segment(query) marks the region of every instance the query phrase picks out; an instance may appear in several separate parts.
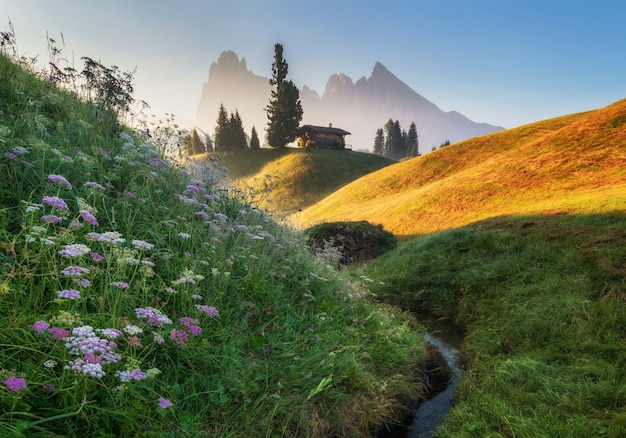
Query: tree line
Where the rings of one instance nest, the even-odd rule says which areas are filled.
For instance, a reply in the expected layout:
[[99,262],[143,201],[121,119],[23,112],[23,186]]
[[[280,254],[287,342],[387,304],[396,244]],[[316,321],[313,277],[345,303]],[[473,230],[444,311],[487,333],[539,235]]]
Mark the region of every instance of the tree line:
[[419,156],[419,141],[415,123],[412,121],[408,132],[402,129],[398,120],[394,121],[390,118],[384,126],[378,129],[374,140],[373,153],[385,156],[397,160]]
[[[283,48],[282,44],[276,44],[274,60],[272,67],[272,78],[268,81],[272,86],[270,102],[265,109],[268,116],[268,124],[266,128],[266,140],[268,145],[275,148],[282,148],[295,140],[299,132],[299,126],[302,119],[303,112],[299,96],[299,91],[293,80],[287,80],[288,65],[283,56]],[[183,149],[186,155],[214,152],[233,152],[248,149],[260,149],[260,141],[255,127],[253,125],[249,138],[245,132],[242,120],[237,109],[229,114],[222,103],[219,108],[213,138],[204,132],[204,141],[196,129],[183,138]]]

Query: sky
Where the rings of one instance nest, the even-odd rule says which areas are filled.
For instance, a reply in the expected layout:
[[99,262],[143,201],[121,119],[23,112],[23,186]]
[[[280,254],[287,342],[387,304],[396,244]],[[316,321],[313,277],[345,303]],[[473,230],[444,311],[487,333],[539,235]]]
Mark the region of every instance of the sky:
[[355,80],[370,75],[377,61],[410,87],[445,111],[457,111],[474,121],[510,128],[558,116],[600,108],[626,97],[626,2],[619,0],[319,0],[309,2],[294,0],[1,0],[0,30],[5,31],[13,24],[19,53],[48,62],[46,35],[55,40],[69,61],[82,68],[82,55],[126,71],[135,70],[135,98],[149,103],[151,115],[169,113],[182,120],[194,120],[209,69],[223,51],[232,50],[245,59],[249,70],[270,78],[275,43],[283,44],[290,78],[300,87],[305,85],[321,94],[330,75],[341,72]]

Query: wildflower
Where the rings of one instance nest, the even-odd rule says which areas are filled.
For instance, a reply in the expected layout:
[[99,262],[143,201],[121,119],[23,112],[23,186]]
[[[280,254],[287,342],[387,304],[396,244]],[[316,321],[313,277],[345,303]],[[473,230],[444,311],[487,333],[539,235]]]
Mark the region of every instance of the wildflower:
[[33,326],[34,330],[38,333],[42,333],[42,332],[50,327],[50,324],[46,321],[42,320],[34,323]]
[[140,340],[137,336],[132,336],[127,338],[128,344],[130,346],[139,347],[143,347]]
[[129,284],[121,281],[116,281],[110,284],[113,286],[122,289],[127,289],[129,288]]
[[142,240],[136,240],[136,239],[131,241],[131,244],[139,248],[150,250],[154,248],[154,245],[149,243]]
[[192,254],[190,252],[186,251],[182,254],[186,257],[191,258],[192,256]]
[[64,368],[73,370],[76,374],[81,373],[85,375],[89,375],[96,378],[102,378],[106,374],[102,368],[102,363],[92,363],[88,362],[81,358],[76,359],[68,361],[68,365]]
[[83,185],[83,187],[93,188],[101,190],[104,190],[104,187],[101,185],[95,182],[85,182]]
[[214,216],[217,218],[224,220],[228,220],[228,216],[227,216],[224,214],[220,213],[216,213]]
[[16,377],[15,376],[11,376],[2,383],[10,390],[13,391],[18,391],[26,388],[26,383],[25,379]]
[[181,317],[179,320],[179,322],[182,326],[189,327],[197,322],[192,318],[190,317]]
[[17,157],[16,156],[14,153],[9,152],[5,152],[4,156],[10,159],[13,160]]
[[29,153],[27,149],[23,147],[19,146],[12,148],[12,152],[17,155],[22,155],[27,154]]
[[161,335],[156,332],[152,332],[155,342],[157,342],[158,344],[162,344],[166,341],[165,340]]
[[202,312],[207,314],[207,315],[215,317],[219,316],[219,312],[216,308],[212,306],[200,305],[195,305],[196,308]]
[[51,359],[47,360],[42,364],[47,368],[54,368],[57,364],[57,362]]
[[172,329],[172,330],[170,334],[170,339],[171,339],[178,345],[183,345],[187,342],[189,337],[188,333],[183,330]]
[[186,239],[190,238],[191,236],[190,234],[183,232],[179,232],[178,235],[180,237]]
[[74,279],[75,284],[76,284],[82,287],[89,287],[91,284],[90,280],[86,279],[81,279],[75,278],[77,279]]
[[203,296],[198,294],[195,294],[191,295],[191,298],[197,300],[202,300],[203,298]]
[[86,210],[80,210],[79,213],[81,217],[84,221],[89,223],[95,227],[99,225],[97,220],[96,217]]
[[178,292],[174,289],[170,287],[166,287],[165,290],[167,292],[171,294],[177,294]]
[[135,368],[137,369],[131,370],[119,371],[114,374],[118,377],[122,382],[128,382],[132,380],[143,380],[147,378],[147,377],[139,368]]
[[164,409],[168,408],[172,406],[173,406],[172,402],[166,398],[160,397],[159,400],[159,406]]
[[63,250],[58,251],[58,254],[66,258],[76,257],[81,256],[87,254],[91,251],[90,248],[83,244],[70,244],[65,246]]
[[201,334],[203,330],[200,326],[196,325],[190,325],[192,326],[188,326],[189,332],[190,333],[195,336],[197,336]]
[[241,231],[248,232],[249,230],[249,229],[246,225],[240,224],[235,226],[236,229]]
[[205,219],[205,220],[209,218],[209,216],[206,212],[202,211],[199,211],[195,213],[196,216],[200,218]]
[[135,325],[129,324],[127,323],[123,330],[126,333],[132,336],[142,333],[143,331],[141,328]]
[[108,152],[102,148],[99,148],[99,153],[104,156],[107,157],[109,156]]
[[150,307],[145,308],[136,308],[135,311],[137,318],[143,318],[148,319],[150,325],[153,326],[160,327],[166,324],[172,324],[172,321],[167,316],[163,314],[157,309]]
[[117,232],[106,232],[101,234],[95,233],[89,233],[88,237],[93,234],[97,236],[98,237],[94,240],[102,241],[115,244],[124,243],[125,239],[121,237],[121,233]]
[[57,291],[57,295],[59,298],[70,299],[74,300],[75,299],[79,299],[81,298],[80,293],[80,291],[73,289],[67,289],[65,290]]
[[97,262],[100,262],[104,260],[104,257],[100,255],[97,253],[91,253],[89,254],[92,259]]
[[77,229],[82,228],[84,225],[81,223],[77,221],[72,221],[70,224],[70,229],[74,230]]
[[129,191],[125,190],[123,193],[128,197],[132,199],[137,199],[136,195],[133,193]]
[[61,271],[64,276],[69,277],[81,277],[82,275],[90,272],[88,268],[85,268],[80,266],[74,265],[70,265],[65,268]]
[[72,190],[72,186],[66,178],[60,175],[58,175],[52,174],[48,176],[49,181],[53,183],[60,183],[60,184],[65,186],[67,190]]
[[161,374],[161,371],[157,368],[149,368],[145,373],[147,377],[147,378],[151,378],[155,377],[160,374]]
[[43,383],[42,388],[52,392],[53,391],[57,390],[56,389],[55,385],[51,384],[44,384]]
[[47,331],[52,335],[53,339],[58,339],[63,340],[67,338],[70,334],[70,331],[66,329],[56,327],[52,327]]
[[71,164],[74,163],[74,159],[73,158],[68,156],[64,156],[63,158],[63,162]]
[[101,334],[105,337],[110,339],[114,339],[119,337],[122,336],[122,332],[120,330],[113,328],[108,328],[104,329],[99,329],[95,331]]
[[59,217],[55,215],[46,215],[42,216],[42,221],[47,223],[51,223],[53,224],[62,222],[62,219]]
[[62,210],[69,210],[68,206],[67,205],[64,200],[55,196],[44,196],[42,199],[42,204],[47,204]]

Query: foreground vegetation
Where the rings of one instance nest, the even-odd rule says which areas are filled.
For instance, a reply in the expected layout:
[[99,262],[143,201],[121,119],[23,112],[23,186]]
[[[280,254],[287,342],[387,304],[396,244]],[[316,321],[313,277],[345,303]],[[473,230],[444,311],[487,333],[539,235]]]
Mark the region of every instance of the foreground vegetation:
[[367,436],[396,419],[421,397],[420,377],[411,366],[423,356],[422,329],[401,311],[371,302],[367,288],[337,272],[333,251],[310,255],[301,238],[246,201],[229,194],[218,178],[222,171],[203,164],[173,165],[162,153],[173,131],[152,129],[150,138],[118,124],[120,106],[107,106],[118,90],[110,85],[118,72],[106,69],[93,87],[68,90],[62,76],[41,78],[19,66],[4,53],[0,57],[0,271],[0,436],[272,436]]
[[531,216],[491,220],[466,227],[418,237],[373,261],[359,271],[374,280],[373,291],[382,299],[419,312],[427,311],[451,320],[464,330],[464,371],[456,403],[436,437],[621,437],[626,435],[626,303],[626,213],[607,212],[585,215]]

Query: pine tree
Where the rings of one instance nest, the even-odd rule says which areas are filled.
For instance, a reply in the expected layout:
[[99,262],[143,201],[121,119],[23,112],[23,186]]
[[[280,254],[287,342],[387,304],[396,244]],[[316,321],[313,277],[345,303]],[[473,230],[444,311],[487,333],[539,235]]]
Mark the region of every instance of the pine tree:
[[383,154],[384,146],[384,133],[382,128],[379,128],[376,132],[376,136],[374,140],[373,153],[376,154],[382,155]]
[[229,151],[239,151],[243,150],[247,148],[247,141],[241,118],[237,109],[235,113],[231,113],[229,124]]
[[393,138],[394,134],[394,121],[390,118],[384,126],[385,138],[383,153],[384,156],[388,157],[392,157],[393,146],[394,140]]
[[412,122],[409,129],[407,136],[407,157],[414,157],[419,156],[419,148],[418,135],[416,130],[416,126],[414,122]]
[[256,130],[254,126],[252,128],[250,142],[250,149],[253,150],[260,149],[260,143],[258,135]]
[[198,133],[196,129],[193,129],[191,136],[191,144],[190,148],[193,154],[198,154],[205,153],[206,151],[205,146]]
[[215,152],[223,152],[227,150],[228,135],[229,127],[229,120],[228,115],[225,108],[221,103],[218,112],[218,116],[214,133],[214,148]]
[[268,125],[267,130],[269,145],[276,148],[283,148],[289,143],[295,140],[303,113],[298,89],[292,80],[286,80],[288,69],[288,65],[283,56],[283,48],[281,44],[275,44],[275,58],[272,67],[272,78],[268,81],[273,87],[269,104],[266,108],[268,116]]

